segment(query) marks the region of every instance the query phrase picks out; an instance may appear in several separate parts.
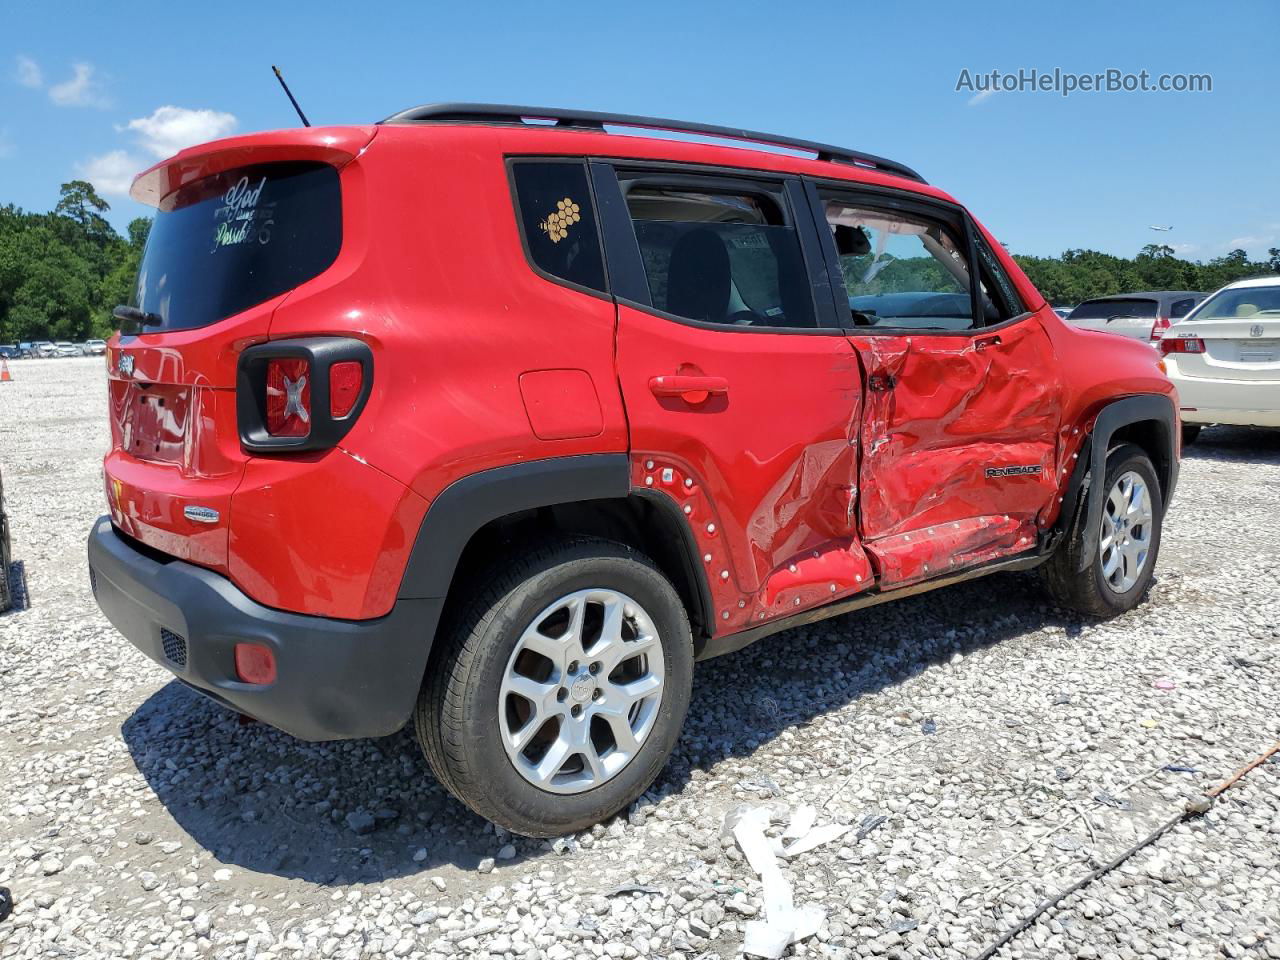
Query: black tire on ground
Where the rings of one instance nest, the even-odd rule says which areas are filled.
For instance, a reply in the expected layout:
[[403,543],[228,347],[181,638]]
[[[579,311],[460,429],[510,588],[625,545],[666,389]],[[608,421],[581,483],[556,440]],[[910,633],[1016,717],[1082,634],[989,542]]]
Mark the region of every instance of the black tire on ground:
[[[1082,514],[1055,553],[1042,567],[1044,581],[1050,594],[1060,605],[1091,617],[1109,618],[1131,610],[1144,599],[1151,583],[1160,547],[1164,509],[1162,492],[1150,458],[1142,449],[1132,444],[1124,444],[1110,451],[1106,461],[1106,472],[1097,509],[1088,518]],[[1130,471],[1136,473],[1146,485],[1152,508],[1150,540],[1145,564],[1133,586],[1120,593],[1104,578],[1102,552],[1096,548],[1081,571],[1084,532],[1087,523],[1096,530],[1102,523],[1109,493],[1120,477]]]
[[1194,443],[1198,438],[1202,429],[1202,425],[1196,424],[1186,424],[1184,423],[1181,428],[1181,443],[1184,448]]
[[[556,541],[521,554],[475,584],[476,597],[442,625],[414,714],[417,738],[435,775],[450,792],[478,814],[514,832],[537,837],[557,836],[584,829],[626,808],[656,779],[675,745],[689,703],[693,669],[693,647],[687,614],[674,587],[646,556],[623,544],[592,537]],[[612,589],[634,599],[651,618],[660,638],[664,664],[663,693],[652,728],[633,759],[609,779],[585,792],[570,794],[546,792],[521,776],[507,755],[500,726],[499,692],[508,663],[523,632],[549,604],[580,589]]]

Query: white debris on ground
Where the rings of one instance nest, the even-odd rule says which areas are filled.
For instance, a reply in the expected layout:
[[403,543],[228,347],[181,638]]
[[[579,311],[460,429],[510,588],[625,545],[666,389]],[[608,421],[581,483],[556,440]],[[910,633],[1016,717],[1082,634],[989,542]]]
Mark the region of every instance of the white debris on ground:
[[[25,560],[33,607],[0,620],[0,886],[13,892],[13,914],[0,921],[0,958],[404,958],[741,957],[745,939],[776,921],[758,871],[723,824],[738,806],[770,809],[769,850],[797,908],[824,912],[815,932],[785,948],[804,957],[972,957],[1041,902],[1125,849],[1280,737],[1280,434],[1214,427],[1187,454],[1151,599],[1134,613],[1105,624],[1084,623],[1047,605],[1032,576],[1005,575],[890,604],[783,634],[699,669],[686,730],[661,780],[623,817],[551,843],[506,835],[473,816],[438,787],[408,732],[375,741],[309,745],[236,717],[184,688],[121,640],[99,615],[88,587],[83,539],[104,504],[99,460],[108,440],[102,359],[11,363],[15,382],[0,385],[0,454],[17,558]],[[1280,957],[1280,763],[1259,767],[1204,817],[1189,821],[1052,911],[1005,948],[1000,957]],[[832,825],[847,832],[803,851],[797,846]]]

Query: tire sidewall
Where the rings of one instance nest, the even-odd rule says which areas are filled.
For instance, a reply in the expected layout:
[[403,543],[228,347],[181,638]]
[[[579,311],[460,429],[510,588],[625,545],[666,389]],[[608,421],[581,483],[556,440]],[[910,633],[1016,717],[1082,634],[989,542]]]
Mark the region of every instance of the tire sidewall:
[[1147,485],[1152,507],[1152,536],[1145,567],[1135,584],[1129,590],[1122,593],[1116,592],[1107,581],[1103,572],[1100,546],[1095,546],[1089,568],[1099,597],[1117,612],[1129,611],[1139,603],[1151,586],[1162,540],[1164,505],[1159,482],[1149,458],[1136,446],[1124,446],[1116,449],[1108,456],[1104,484],[1099,502],[1099,513],[1091,519],[1095,532],[1100,530],[1101,522],[1106,509],[1106,500],[1119,477],[1129,471],[1139,474]]
[[[483,771],[488,799],[503,810],[509,823],[526,824],[528,833],[542,836],[582,829],[629,804],[652,783],[665,764],[678,737],[688,705],[692,683],[693,651],[687,616],[676,592],[661,574],[648,565],[625,555],[625,547],[616,554],[567,560],[531,576],[502,597],[492,618],[487,623],[473,668],[467,678],[463,731],[471,748],[473,769]],[[658,630],[664,658],[663,696],[654,725],[636,757],[620,772],[601,785],[576,795],[541,791],[518,772],[507,755],[500,728],[499,691],[512,653],[525,628],[552,602],[575,591],[593,588],[613,589],[630,597],[648,613]],[[552,832],[539,825],[557,825]]]

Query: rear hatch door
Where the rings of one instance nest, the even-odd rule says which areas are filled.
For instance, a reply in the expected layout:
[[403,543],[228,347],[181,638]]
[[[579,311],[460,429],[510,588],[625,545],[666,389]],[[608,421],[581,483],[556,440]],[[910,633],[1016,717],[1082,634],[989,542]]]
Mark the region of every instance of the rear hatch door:
[[240,138],[191,149],[139,176],[132,195],[158,207],[141,263],[126,329],[111,339],[107,356],[112,443],[105,465],[107,496],[114,524],[129,536],[166,554],[226,572],[231,499],[249,459],[239,445],[235,396],[238,357],[247,346],[267,340],[272,312],[301,284],[321,274],[336,260],[342,241],[342,211],[338,169],[372,139],[370,128],[314,128]]

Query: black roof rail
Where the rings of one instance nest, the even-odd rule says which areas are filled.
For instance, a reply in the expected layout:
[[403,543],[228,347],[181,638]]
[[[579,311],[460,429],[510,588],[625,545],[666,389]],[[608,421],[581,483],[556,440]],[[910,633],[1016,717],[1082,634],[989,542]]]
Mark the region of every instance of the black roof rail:
[[742,129],[660,118],[581,110],[478,103],[439,103],[410,108],[386,118],[382,123],[457,123],[522,124],[529,120],[554,122],[557,127],[603,131],[607,125],[694,134],[775,146],[814,153],[818,160],[851,164],[925,183],[922,176],[906,165],[878,156],[818,142]]

